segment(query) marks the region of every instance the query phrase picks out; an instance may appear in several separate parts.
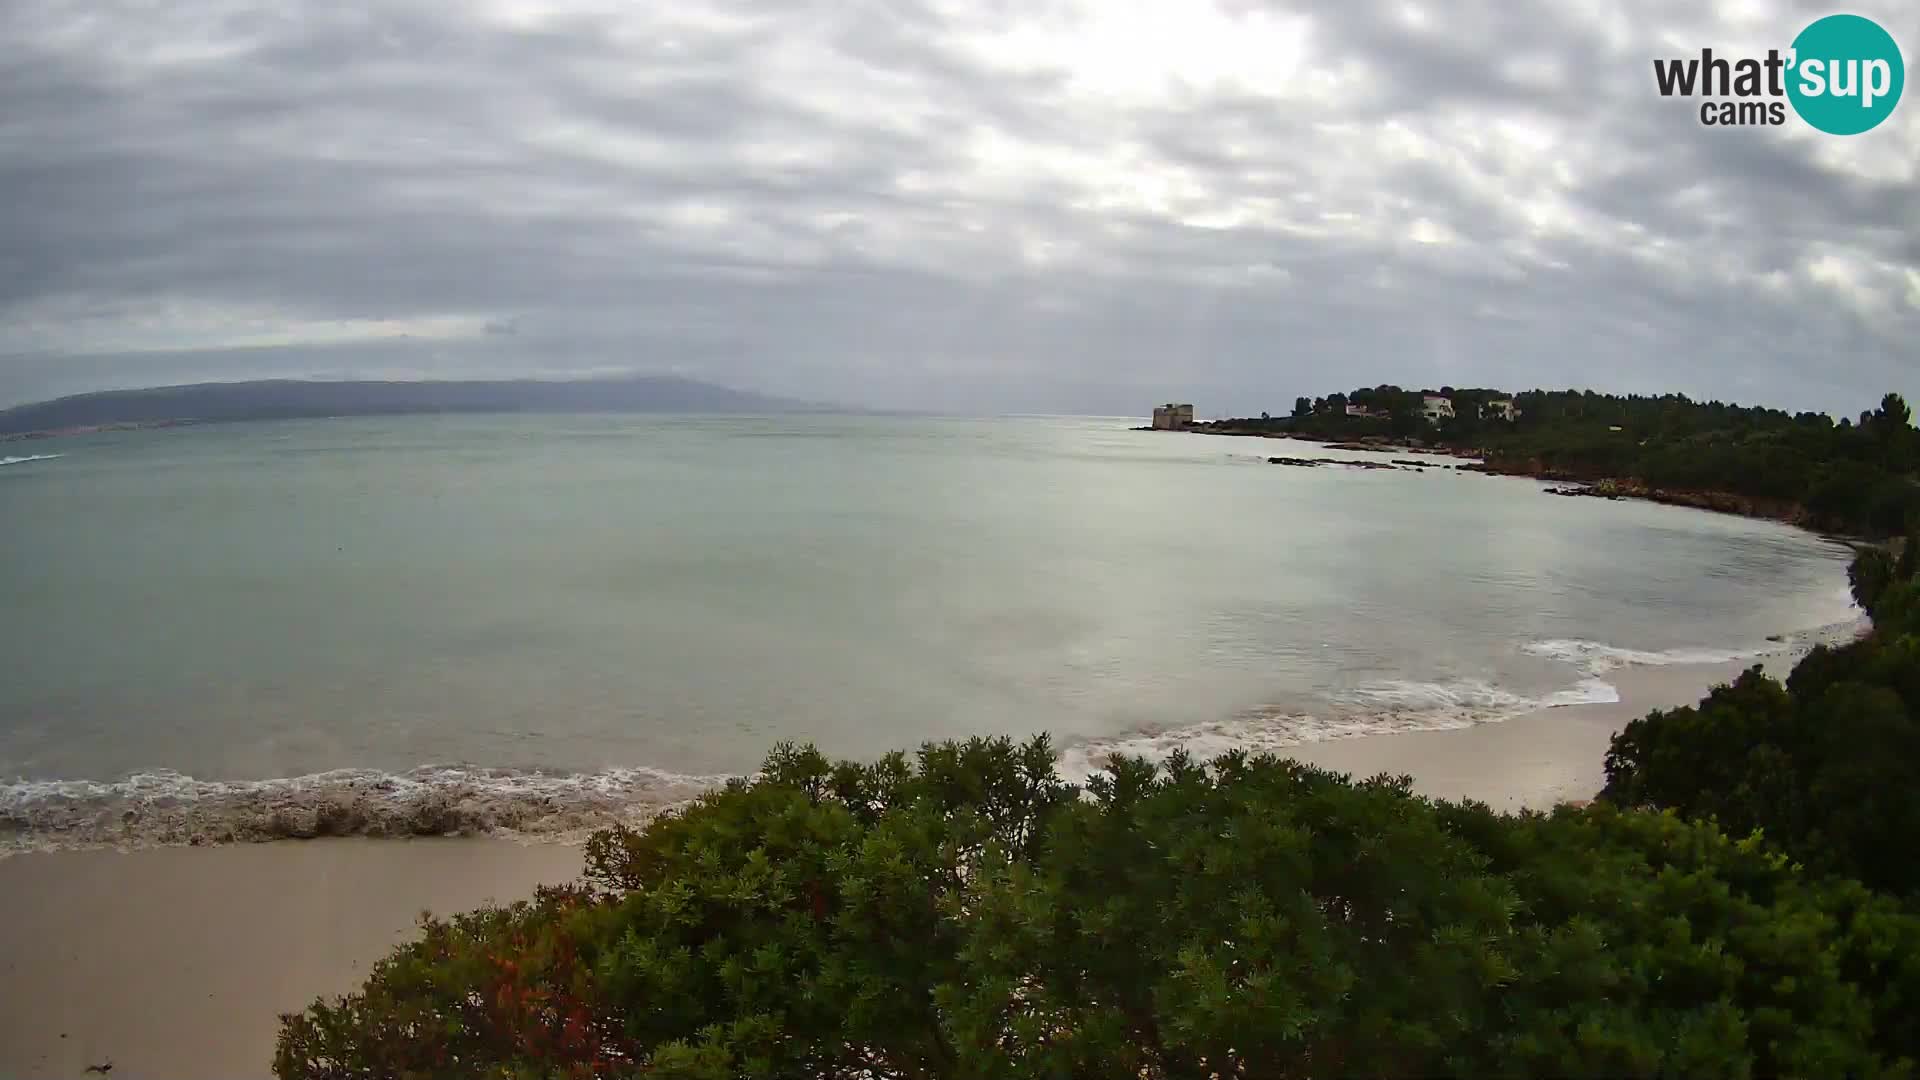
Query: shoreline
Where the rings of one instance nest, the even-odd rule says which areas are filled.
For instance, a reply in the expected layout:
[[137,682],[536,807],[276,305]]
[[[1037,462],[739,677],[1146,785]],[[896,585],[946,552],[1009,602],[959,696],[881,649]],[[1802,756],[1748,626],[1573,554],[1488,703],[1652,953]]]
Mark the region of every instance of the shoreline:
[[156,430],[203,425],[206,421],[190,418],[170,419],[96,424],[54,429],[40,429],[0,434],[0,443],[36,441],[112,432]]
[[[1579,475],[1568,470],[1549,468],[1537,461],[1500,460],[1482,450],[1434,444],[1411,438],[1371,435],[1343,439],[1297,432],[1195,426],[1179,429],[1132,428],[1136,431],[1168,430],[1174,433],[1265,439],[1288,439],[1315,443],[1326,449],[1382,453],[1403,452],[1461,459],[1465,463],[1449,466],[1459,472],[1529,479],[1542,483],[1574,486],[1545,490],[1545,494],[1635,500],[1782,523],[1858,549],[1880,543],[1869,537],[1834,533],[1813,527],[1809,509],[1797,502],[1711,490],[1653,488],[1633,477]],[[1270,464],[1309,464],[1301,459],[1269,458]]]
[[1729,682],[1757,663],[1777,675],[1769,661],[1759,658],[1700,664],[1621,668],[1604,676],[1619,692],[1618,701],[1546,706],[1503,720],[1444,730],[1412,731],[1307,744],[1288,752],[1293,759],[1352,776],[1357,782],[1382,773],[1412,775],[1414,793],[1434,799],[1479,801],[1500,812],[1545,811],[1564,803],[1589,801],[1605,786],[1604,759],[1611,737],[1626,724],[1654,710],[1697,704],[1713,687]]
[[[491,837],[327,838],[259,843],[27,852],[0,859],[0,975],[13,992],[0,1014],[0,1075],[78,1075],[85,1066],[112,1062],[115,1077],[268,1076],[279,1015],[356,988],[372,964],[411,936],[423,909],[439,916],[528,897],[537,886],[571,882],[582,870],[583,848],[556,840]],[[1508,719],[1449,729],[1359,736],[1293,746],[1287,756],[1361,779],[1381,773],[1412,775],[1416,794],[1437,798],[1473,798],[1499,811],[1536,810],[1593,797],[1604,781],[1603,758],[1612,733],[1649,710],[1691,704],[1756,663],[1778,677],[1811,645],[1804,643],[1740,661],[1619,668],[1606,673],[1619,701],[1543,707]]]
[[[160,768],[115,780],[16,780],[0,786],[0,866],[12,859],[77,851],[135,851],[345,839],[389,841],[493,838],[516,842],[576,844],[610,825],[643,826],[654,817],[750,773],[693,775],[640,766],[609,766],[593,773],[455,765],[422,765],[401,774],[361,767],[258,780],[202,780]],[[1856,607],[1849,618],[1771,635],[1765,644],[1657,653],[1601,647],[1597,658],[1555,656],[1580,677],[1578,683],[1550,694],[1405,710],[1391,705],[1328,704],[1330,711],[1250,714],[1056,741],[1060,775],[1076,781],[1114,752],[1157,758],[1179,744],[1204,759],[1229,749],[1294,757],[1363,779],[1381,772],[1415,774],[1420,793],[1450,798],[1470,796],[1502,809],[1543,809],[1562,799],[1591,797],[1600,781],[1578,791],[1570,780],[1528,790],[1509,789],[1467,767],[1461,781],[1441,783],[1432,778],[1447,765],[1452,740],[1430,761],[1423,751],[1386,752],[1382,741],[1397,736],[1403,749],[1442,736],[1479,733],[1456,743],[1498,744],[1498,729],[1529,731],[1549,715],[1607,728],[1603,736],[1535,747],[1550,757],[1597,768],[1612,730],[1652,709],[1696,703],[1708,688],[1757,663],[1782,680],[1794,662],[1817,644],[1839,645],[1861,634],[1865,620]]]
[[1697,705],[1710,691],[1756,666],[1766,675],[1783,683],[1798,661],[1818,645],[1838,646],[1859,639],[1868,629],[1862,621],[1802,631],[1795,641],[1780,640],[1775,648],[1741,658],[1699,663],[1655,665],[1627,664],[1599,675],[1619,693],[1617,701],[1549,705],[1502,720],[1451,729],[1407,732],[1306,744],[1287,756],[1363,780],[1381,773],[1411,775],[1415,794],[1437,799],[1480,801],[1497,812],[1546,811],[1563,804],[1583,804],[1595,798],[1605,784],[1604,760],[1613,734],[1652,711]]

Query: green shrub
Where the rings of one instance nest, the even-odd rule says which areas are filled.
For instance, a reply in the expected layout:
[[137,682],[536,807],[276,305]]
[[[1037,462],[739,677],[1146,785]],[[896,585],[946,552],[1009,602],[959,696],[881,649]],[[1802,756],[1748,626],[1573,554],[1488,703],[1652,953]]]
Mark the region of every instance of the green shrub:
[[1871,612],[1880,598],[1896,579],[1896,564],[1892,555],[1884,549],[1876,548],[1861,552],[1849,566],[1849,583],[1852,597],[1861,608]]
[[1859,879],[1871,887],[1909,896],[1920,896],[1920,863],[1912,858],[1913,837],[1920,833],[1920,637],[1892,629],[1907,627],[1920,583],[1901,582],[1880,597],[1874,635],[1840,648],[1817,646],[1798,664],[1784,686],[1753,668],[1728,686],[1716,687],[1700,705],[1655,712],[1629,723],[1613,739],[1606,760],[1607,785],[1602,797],[1623,805],[1675,810],[1684,816],[1711,819],[1737,836],[1758,830],[1782,850],[1821,872]]
[[777,749],[758,782],[736,783],[642,829],[603,832],[589,846],[590,885],[439,923],[381,964],[360,993],[284,1019],[275,1069],[282,1078],[413,1077],[1164,1077],[1322,1075],[1899,1075],[1914,1051],[1904,1009],[1916,999],[1914,917],[1856,885],[1811,879],[1756,839],[1733,840],[1711,825],[1607,808],[1515,817],[1411,796],[1405,777],[1358,783],[1289,761],[1229,754],[1208,765],[1117,760],[1080,793],[1057,779],[1045,739],[937,745],[870,765],[832,764],[811,750]]

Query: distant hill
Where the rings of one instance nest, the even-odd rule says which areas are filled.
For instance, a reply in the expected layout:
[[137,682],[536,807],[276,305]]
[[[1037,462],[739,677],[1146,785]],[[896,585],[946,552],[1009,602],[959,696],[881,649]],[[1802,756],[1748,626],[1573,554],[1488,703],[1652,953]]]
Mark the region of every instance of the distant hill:
[[571,381],[499,380],[394,382],[278,380],[201,384],[87,393],[0,410],[0,435],[167,421],[226,422],[251,420],[406,414],[551,412],[558,413],[757,413],[819,411],[822,406],[727,388],[673,376],[635,376]]

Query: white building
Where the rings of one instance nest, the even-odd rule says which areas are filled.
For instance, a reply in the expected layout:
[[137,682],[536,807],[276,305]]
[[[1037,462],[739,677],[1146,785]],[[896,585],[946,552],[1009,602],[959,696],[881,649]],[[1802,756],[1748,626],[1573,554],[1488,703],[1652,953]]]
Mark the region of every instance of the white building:
[[1349,417],[1376,419],[1384,419],[1391,415],[1384,410],[1375,410],[1360,405],[1348,404],[1345,408],[1345,415]]
[[1450,398],[1440,395],[1428,394],[1423,396],[1423,412],[1429,423],[1437,423],[1444,419],[1451,419],[1456,415]]
[[1485,402],[1481,407],[1480,413],[1483,418],[1497,418],[1510,422],[1516,419],[1518,412],[1512,399],[1495,399]]
[[1192,425],[1194,406],[1188,403],[1169,403],[1153,409],[1152,428],[1159,430],[1184,430]]

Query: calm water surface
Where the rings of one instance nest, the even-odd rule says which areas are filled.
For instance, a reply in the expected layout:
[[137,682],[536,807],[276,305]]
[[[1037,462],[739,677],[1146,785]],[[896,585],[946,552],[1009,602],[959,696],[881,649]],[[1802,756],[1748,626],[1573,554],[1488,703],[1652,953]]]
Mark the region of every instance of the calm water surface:
[[1071,745],[1123,745],[1136,736],[1200,725],[1215,735],[1299,738],[1496,719],[1532,703],[1605,697],[1610,666],[1738,655],[1780,634],[1848,618],[1843,548],[1774,524],[1634,502],[1544,498],[1537,483],[1473,475],[1270,467],[1262,455],[1308,444],[1130,431],[1126,419],[532,417],[340,419],[105,434],[22,445],[57,457],[0,466],[0,781],[113,780],[163,769],[208,781],[290,777],[342,768],[399,771],[452,762],[566,773],[635,766],[688,774],[750,770],[775,739],[813,740],[834,754],[866,755],[947,735],[1052,731]]

